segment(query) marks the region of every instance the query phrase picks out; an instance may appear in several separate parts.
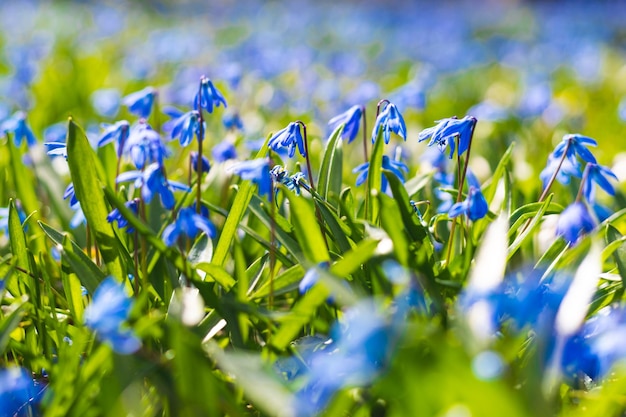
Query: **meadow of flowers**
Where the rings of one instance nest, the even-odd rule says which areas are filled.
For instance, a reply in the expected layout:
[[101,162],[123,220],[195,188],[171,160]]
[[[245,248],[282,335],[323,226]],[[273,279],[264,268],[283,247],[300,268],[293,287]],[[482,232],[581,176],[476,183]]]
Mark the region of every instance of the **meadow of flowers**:
[[121,2],[33,2],[0,2],[0,417],[9,416],[568,416],[626,416],[626,199],[624,194],[626,105],[626,7],[614,3],[565,2],[475,5],[420,2],[261,2],[156,2],[150,6]]

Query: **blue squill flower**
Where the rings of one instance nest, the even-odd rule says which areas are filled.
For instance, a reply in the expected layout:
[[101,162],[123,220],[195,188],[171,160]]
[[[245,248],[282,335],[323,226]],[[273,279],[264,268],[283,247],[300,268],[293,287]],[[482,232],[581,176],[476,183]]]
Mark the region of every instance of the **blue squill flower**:
[[238,112],[232,113],[227,113],[223,115],[222,120],[223,125],[226,129],[231,130],[238,130],[242,132],[244,131],[244,127],[243,122]]
[[99,138],[97,146],[101,147],[111,142],[115,142],[119,150],[124,144],[129,136],[130,130],[130,126],[129,122],[125,120],[121,120],[113,124],[102,124],[101,126],[104,130]]
[[139,91],[129,94],[122,99],[122,103],[126,106],[131,113],[142,118],[148,118],[152,110],[153,105],[157,92],[155,88],[151,87],[147,87]]
[[299,153],[306,158],[306,154],[304,146],[304,142],[301,131],[300,123],[296,122],[291,122],[288,126],[273,134],[269,140],[268,145],[271,149],[277,152],[284,148],[288,149],[288,154],[289,158],[294,157],[296,146],[297,146]]
[[29,147],[35,145],[37,141],[29,126],[26,123],[26,115],[23,111],[18,111],[0,125],[0,130],[6,134],[10,133],[13,134],[13,139],[16,146],[20,146],[23,140],[25,139]]
[[83,211],[81,206],[79,202],[76,204],[69,207],[74,211],[74,214],[69,223],[70,227],[70,228],[75,229],[81,225],[86,223],[86,218]]
[[314,267],[309,269],[305,274],[299,284],[299,290],[300,294],[304,294],[312,287],[316,284],[319,279],[320,275],[319,269],[328,270],[330,265],[328,261],[325,261],[320,263]]
[[191,190],[186,185],[173,181],[168,181],[165,175],[163,168],[158,163],[153,163],[147,167],[144,171],[130,171],[120,174],[115,181],[119,183],[123,182],[134,181],[137,188],[141,188],[141,194],[143,199],[147,204],[151,201],[155,194],[159,195],[163,207],[169,210],[173,209],[175,204],[174,190],[179,190],[187,192]]
[[44,129],[43,136],[44,144],[51,142],[63,143],[66,141],[67,129],[67,122],[60,122],[51,125]]
[[92,105],[95,111],[100,115],[104,117],[111,118],[115,117],[119,109],[121,97],[120,92],[116,89],[100,89],[91,94],[90,99]]
[[216,88],[211,80],[203,76],[201,79],[199,90],[194,99],[194,109],[198,111],[201,108],[205,110],[209,113],[212,113],[214,107],[219,107],[221,103],[226,109],[227,103],[221,92]]
[[556,180],[565,185],[569,184],[571,180],[571,177],[575,177],[580,178],[582,174],[581,164],[574,158],[565,158],[563,161],[562,158],[556,158],[550,153],[547,164],[540,174],[540,178],[542,182],[544,190],[557,169]]
[[594,163],[588,163],[585,168],[586,174],[583,175],[584,181],[582,185],[583,189],[583,194],[588,202],[591,203],[595,202],[595,186],[596,184],[606,191],[609,195],[615,195],[615,189],[608,179],[618,180],[617,176],[608,168]]
[[267,159],[254,159],[240,162],[230,167],[230,171],[239,176],[245,180],[250,180],[259,186],[259,195],[269,195],[272,186],[269,165]]
[[595,222],[591,216],[585,204],[579,201],[577,201],[566,208],[560,215],[557,223],[556,234],[557,236],[561,236],[570,244],[575,244],[584,235],[592,231],[595,226]]
[[79,204],[78,200],[76,197],[74,189],[73,183],[70,183],[66,188],[63,197],[63,199],[68,199],[69,197],[69,202],[70,206],[74,206],[78,204]]
[[67,161],[67,146],[65,142],[45,142],[44,144],[48,149],[47,154],[50,156],[63,156]]
[[[134,229],[129,223],[127,219],[121,214],[117,208],[108,213],[107,220],[110,223],[117,222],[118,227],[119,229],[126,228],[126,233],[133,233]],[[125,205],[128,208],[136,215],[138,214],[139,199],[133,199],[133,200],[126,202]]]
[[437,145],[442,152],[449,146],[449,158],[453,157],[458,142],[458,148],[457,153],[460,157],[469,147],[477,120],[471,116],[466,116],[462,119],[450,118],[437,121],[437,125],[423,130],[418,137],[418,142],[430,139],[428,146]]
[[193,110],[188,112],[180,114],[180,115],[171,121],[171,125],[164,126],[164,130],[171,129],[170,135],[171,139],[179,138],[180,145],[184,147],[188,146],[192,141],[195,134],[198,138],[200,133],[199,111]]
[[556,159],[560,159],[566,151],[566,157],[572,160],[576,160],[576,156],[580,157],[583,161],[590,163],[596,163],[596,159],[593,155],[587,148],[587,146],[597,146],[597,142],[592,138],[578,134],[566,134],[563,138],[561,142],[557,145],[551,155]]
[[375,122],[372,134],[372,143],[374,143],[380,129],[382,129],[382,132],[385,143],[388,144],[390,140],[390,135],[392,131],[406,141],[406,126],[403,117],[397,108],[393,103],[389,103],[379,114]]
[[223,141],[215,145],[212,150],[211,153],[214,159],[218,163],[237,158],[237,152],[234,144],[227,140],[223,140]]
[[[191,166],[195,173],[196,171],[197,173],[198,161],[198,152],[192,151],[190,154]],[[201,168],[203,173],[208,173],[210,169],[210,164],[208,159],[203,155],[201,159]]]
[[0,370],[0,411],[2,416],[19,416],[34,415],[31,406],[36,406],[41,399],[46,386],[45,384],[36,383],[31,376],[25,369],[17,367],[9,367]]
[[478,182],[471,172],[468,171],[467,178],[469,189],[467,197],[463,202],[456,203],[449,209],[448,214],[450,218],[454,218],[464,213],[470,220],[475,221],[480,219],[486,216],[488,212],[488,204],[481,190]]
[[148,123],[141,121],[132,127],[129,135],[125,143],[124,149],[124,153],[129,155],[134,164],[138,169],[142,169],[148,164],[155,162],[162,166],[165,157],[169,156],[169,152],[165,146],[158,132],[154,131]]
[[344,124],[344,128],[341,136],[343,140],[347,140],[349,144],[355,139],[359,129],[362,115],[362,107],[358,105],[353,106],[345,112],[332,118],[328,123],[328,127],[331,132],[335,130],[339,125]]
[[124,328],[124,323],[127,319],[133,306],[133,300],[124,292],[124,283],[119,283],[111,277],[103,280],[94,293],[92,302],[86,308],[84,313],[85,325],[96,332],[97,336],[112,347],[115,352],[122,354],[130,354],[135,352],[141,348],[141,342],[137,337],[130,329]]
[[[404,183],[405,180],[404,173],[408,171],[408,167],[402,162],[391,158],[386,155],[383,155],[382,162],[382,169],[388,170],[392,172]],[[352,173],[358,173],[356,184],[358,186],[365,182],[367,178],[369,170],[369,162],[366,162],[353,169]],[[382,175],[381,187],[384,192],[387,188],[388,182],[383,173]]]
[[164,229],[162,239],[168,247],[173,247],[180,236],[184,235],[192,239],[196,237],[200,232],[204,232],[211,238],[216,237],[216,231],[215,227],[208,218],[200,214],[196,213],[195,208],[188,207],[180,210],[175,222],[169,225]]

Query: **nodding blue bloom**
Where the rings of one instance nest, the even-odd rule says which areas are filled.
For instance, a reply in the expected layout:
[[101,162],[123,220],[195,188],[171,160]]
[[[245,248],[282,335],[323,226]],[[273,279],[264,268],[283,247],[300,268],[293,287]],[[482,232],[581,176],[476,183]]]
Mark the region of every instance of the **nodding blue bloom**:
[[297,146],[299,152],[304,158],[306,155],[303,137],[301,132],[300,123],[295,122],[291,122],[288,126],[273,134],[273,136],[269,139],[268,146],[273,150],[277,152],[283,148],[287,148],[289,158],[294,157],[296,146]]
[[579,201],[577,201],[570,205],[562,211],[557,222],[556,233],[557,236],[561,236],[570,244],[576,244],[580,238],[593,230],[595,226],[595,222],[591,216],[585,204]]
[[200,133],[199,112],[195,110],[193,110],[181,114],[171,121],[171,125],[167,126],[164,126],[164,130],[171,129],[170,135],[171,139],[179,138],[180,145],[184,147],[188,146],[192,141],[194,136],[199,137]]
[[570,183],[571,177],[575,177],[580,178],[582,174],[581,164],[575,159],[566,158],[561,162],[561,158],[556,158],[551,154],[549,156],[547,165],[540,174],[540,178],[542,182],[544,190],[557,169],[558,171],[555,178],[562,184],[566,185]]
[[[405,179],[404,172],[408,173],[408,167],[403,162],[395,160],[383,154],[382,165],[382,169],[388,170],[392,172],[404,183]],[[365,182],[367,178],[369,170],[369,162],[366,162],[353,169],[352,173],[358,173],[356,184],[358,186]],[[387,188],[388,184],[386,177],[382,173],[382,178],[381,187],[384,192]]]
[[219,107],[222,103],[226,109],[227,103],[224,97],[218,89],[214,85],[210,79],[203,76],[201,79],[199,90],[194,99],[194,109],[198,111],[201,108],[212,114],[214,106]]
[[143,121],[141,121],[132,127],[129,135],[125,143],[124,149],[124,153],[129,155],[135,166],[139,169],[143,169],[146,164],[155,162],[162,166],[165,157],[169,156],[169,152],[162,141],[159,133],[153,130],[150,125]]
[[17,367],[9,367],[0,370],[0,404],[2,412],[1,416],[11,416],[34,415],[31,406],[36,406],[42,398],[47,385],[45,384],[36,382],[25,369]]
[[133,300],[124,292],[124,283],[119,283],[111,277],[107,277],[99,286],[94,293],[92,301],[86,308],[84,314],[85,325],[96,332],[97,336],[112,347],[115,352],[122,354],[130,354],[135,352],[141,348],[141,342],[131,330],[123,327],[124,323],[127,319],[133,306]]
[[237,158],[237,152],[234,144],[227,140],[223,140],[223,141],[214,146],[211,152],[213,157],[216,162],[223,162],[228,160]]
[[[194,172],[197,172],[198,162],[198,152],[192,151],[190,154],[191,165]],[[208,173],[210,169],[210,164],[208,159],[203,155],[201,159],[201,168],[202,172]]]
[[[126,218],[124,218],[117,208],[108,213],[107,220],[110,223],[117,222],[118,228],[126,228],[126,232],[130,233],[134,232],[134,228],[131,226]],[[133,200],[126,202],[125,206],[130,209],[133,213],[137,215],[138,213],[139,199],[133,199]]]
[[65,142],[45,142],[44,145],[48,147],[48,149],[47,154],[51,156],[63,156],[67,161],[67,147]]
[[403,118],[396,106],[392,103],[388,103],[385,107],[383,111],[380,112],[375,122],[372,134],[372,143],[374,143],[380,129],[382,129],[385,144],[389,144],[391,131],[395,133],[406,141],[406,126]]
[[67,199],[69,198],[70,207],[74,206],[78,204],[79,204],[78,200],[76,197],[74,189],[73,183],[70,183],[66,188],[63,197],[63,199]]
[[129,136],[130,132],[130,126],[129,122],[125,120],[121,120],[113,124],[102,124],[101,126],[104,130],[99,138],[97,146],[101,147],[111,142],[116,142],[118,149],[122,148]]
[[595,201],[595,183],[603,189],[610,195],[615,195],[615,190],[613,186],[609,181],[609,179],[618,180],[617,176],[608,168],[594,163],[588,163],[585,168],[586,174],[583,175],[584,181],[582,185],[583,189],[583,193],[587,201],[591,203]]
[[271,182],[271,178],[268,160],[266,159],[254,159],[240,162],[230,167],[230,171],[245,180],[250,180],[259,186],[259,195],[269,195],[272,186]]
[[577,155],[579,157],[584,161],[590,163],[596,163],[596,159],[593,155],[587,148],[587,146],[597,146],[597,142],[592,138],[577,134],[568,134],[563,137],[561,142],[557,145],[551,155],[557,159],[561,158],[566,150],[567,148],[566,157],[574,161],[575,161]]
[[238,112],[228,113],[223,115],[222,120],[223,125],[226,129],[231,130],[235,130],[244,131],[244,126],[241,118]]
[[431,138],[427,146],[437,145],[441,152],[444,152],[447,147],[450,149],[449,158],[453,157],[458,141],[458,148],[457,153],[460,157],[469,147],[477,120],[474,116],[465,116],[463,119],[451,118],[444,119],[437,121],[437,125],[423,130],[418,137],[418,143]]
[[112,118],[116,115],[119,109],[121,97],[120,92],[115,89],[100,89],[91,94],[90,99],[92,106],[97,113],[103,117]]
[[0,125],[0,130],[6,134],[11,133],[14,135],[13,139],[16,146],[20,146],[23,139],[26,139],[27,144],[29,147],[35,145],[37,141],[29,126],[26,123],[26,115],[23,111],[18,111]]
[[486,216],[488,212],[488,205],[477,180],[469,170],[467,176],[467,180],[469,187],[467,198],[462,202],[456,203],[449,209],[448,214],[450,218],[454,218],[464,213],[470,220],[475,221],[480,219]]
[[148,118],[151,112],[157,92],[155,88],[149,86],[139,91],[129,94],[122,99],[122,103],[126,106],[131,113],[142,118]]
[[349,143],[353,141],[358,133],[362,115],[362,107],[358,105],[353,106],[345,112],[332,118],[328,123],[328,127],[331,132],[335,130],[339,125],[344,124],[344,128],[341,136],[343,140],[347,140]]
[[146,168],[143,172],[139,171],[130,171],[120,174],[117,178],[116,182],[120,183],[122,182],[135,181],[135,187],[141,188],[141,194],[143,199],[146,203],[150,202],[155,194],[159,195],[163,207],[170,210],[174,208],[175,202],[173,191],[178,190],[187,192],[191,189],[183,184],[173,181],[168,181],[166,177],[162,166],[154,162]]
[[[301,191],[300,189],[301,185],[300,181],[304,180],[304,175],[302,172],[298,172],[290,176],[287,170],[283,167],[279,165],[275,165],[270,171],[270,173],[275,183],[280,183],[286,186],[289,190],[293,192],[297,195],[300,195]],[[275,198],[277,195],[279,190],[277,187],[275,190]]]
[[206,233],[210,238],[216,237],[216,231],[215,227],[208,218],[200,214],[196,213],[195,208],[191,207],[181,209],[178,213],[177,218],[175,222],[169,225],[164,229],[162,238],[167,246],[172,247],[176,242],[182,233],[183,234],[192,239],[196,237],[198,233],[202,232]]

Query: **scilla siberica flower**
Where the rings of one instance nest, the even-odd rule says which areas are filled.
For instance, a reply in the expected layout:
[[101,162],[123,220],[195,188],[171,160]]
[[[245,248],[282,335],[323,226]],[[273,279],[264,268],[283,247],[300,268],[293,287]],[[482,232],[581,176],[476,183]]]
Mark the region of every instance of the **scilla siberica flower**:
[[148,118],[152,110],[155,97],[157,93],[155,88],[151,87],[147,87],[139,91],[129,94],[122,99],[122,103],[126,106],[131,113],[142,118]]
[[[128,220],[124,218],[117,208],[108,213],[107,220],[110,223],[117,222],[119,229],[126,228],[126,233],[130,233],[134,232],[134,227],[130,226]],[[137,215],[138,213],[139,199],[134,199],[127,202],[126,201],[125,206],[130,209],[133,213]]]
[[442,153],[449,145],[449,158],[453,157],[458,140],[458,156],[461,156],[469,147],[477,119],[471,116],[466,116],[462,119],[458,119],[454,117],[437,121],[437,125],[423,130],[418,137],[418,142],[430,139],[428,146],[437,145]]
[[[382,169],[388,170],[392,172],[404,183],[405,179],[404,172],[408,172],[408,167],[403,162],[395,160],[383,154],[382,163]],[[370,164],[366,162],[353,169],[353,173],[358,173],[356,183],[357,187],[367,180]],[[383,191],[387,189],[388,182],[385,176],[381,172],[382,178],[381,187]]]
[[268,146],[276,152],[283,148],[287,148],[289,158],[294,157],[296,146],[297,146],[299,153],[304,157],[306,157],[306,153],[304,147],[304,141],[302,136],[300,124],[296,122],[291,122],[288,126],[273,134],[273,136],[269,139]]
[[113,124],[102,124],[101,126],[104,130],[99,138],[97,146],[101,147],[111,142],[115,142],[119,149],[125,143],[129,136],[130,132],[130,126],[129,122],[125,120],[121,120]]
[[585,168],[586,173],[583,175],[584,181],[582,185],[583,189],[583,194],[588,202],[591,203],[595,202],[595,186],[596,184],[606,191],[609,195],[615,195],[615,190],[613,186],[609,181],[609,179],[618,180],[617,176],[608,168],[594,163],[588,163]]
[[[197,173],[198,161],[198,152],[192,151],[190,154],[191,166],[195,173],[196,171]],[[208,159],[203,155],[201,159],[201,168],[203,173],[208,173],[210,169],[210,164]]]
[[35,382],[25,369],[16,367],[9,367],[4,369],[0,370],[0,410],[1,416],[17,416],[36,415],[29,407],[36,405],[42,398],[47,385]]
[[135,166],[139,169],[143,169],[146,164],[155,162],[162,166],[164,158],[168,156],[169,152],[162,141],[159,133],[153,130],[151,126],[144,121],[140,121],[132,127],[129,135],[124,147],[124,153],[129,155]]
[[267,159],[255,159],[240,162],[230,167],[230,171],[245,180],[250,180],[259,186],[259,195],[269,195],[272,186],[269,165]]
[[582,202],[576,201],[565,209],[560,215],[557,222],[556,235],[561,236],[570,244],[575,244],[584,235],[592,231],[595,227],[595,223],[588,210],[586,205]]
[[199,111],[193,110],[185,113],[179,112],[175,112],[170,110],[169,115],[173,117],[173,119],[164,124],[163,129],[166,131],[170,131],[170,136],[172,140],[178,138],[181,146],[186,147],[191,143],[195,134],[198,138],[200,128],[199,119]]
[[396,106],[392,103],[388,103],[385,107],[383,111],[382,110],[376,119],[372,133],[372,143],[374,143],[377,137],[379,131],[381,128],[385,144],[389,144],[391,131],[395,133],[406,141],[406,126],[403,118]]
[[100,339],[112,347],[115,352],[122,354],[130,354],[136,352],[141,346],[141,341],[135,336],[131,330],[123,327],[124,323],[128,318],[130,312],[133,306],[133,300],[124,292],[124,283],[118,283],[114,278],[110,277],[101,282],[94,294],[92,302],[86,307],[84,315],[85,325],[94,331]]
[[29,127],[26,123],[26,115],[23,111],[18,111],[0,125],[0,130],[6,134],[11,133],[14,135],[13,139],[16,146],[20,146],[23,139],[26,139],[27,144],[29,147],[35,145],[37,141],[34,135]]
[[[289,190],[293,192],[297,195],[300,195],[301,190],[300,189],[301,185],[300,181],[304,181],[304,175],[302,172],[298,172],[290,176],[287,170],[283,167],[279,165],[275,165],[270,171],[270,173],[275,183],[280,183],[286,186]],[[275,194],[278,195],[278,189],[277,187]]]
[[541,171],[540,177],[543,183],[544,189],[558,168],[559,170],[556,175],[556,180],[565,185],[569,184],[571,177],[575,177],[580,178],[582,170],[578,158],[588,163],[596,163],[596,159],[593,155],[587,148],[587,146],[597,146],[597,142],[593,139],[579,134],[566,134],[563,138],[548,157],[548,162],[545,168]]
[[233,159],[237,159],[237,152],[234,144],[227,140],[223,140],[223,141],[215,145],[211,151],[212,156],[216,162],[222,162]]
[[146,203],[150,202],[155,194],[159,194],[163,207],[169,210],[173,209],[175,202],[173,190],[190,191],[189,187],[183,184],[173,181],[168,181],[165,175],[163,168],[158,163],[153,163],[147,167],[144,171],[130,171],[120,174],[117,178],[116,182],[120,183],[122,182],[135,181],[135,187],[141,188],[141,194],[143,199]]
[[355,139],[358,132],[362,115],[362,108],[358,105],[353,106],[345,112],[339,115],[334,117],[328,122],[328,127],[332,133],[339,125],[344,124],[344,128],[341,135],[342,139],[347,140],[349,144]]
[[467,180],[469,187],[467,198],[462,202],[455,203],[449,210],[448,214],[450,218],[454,218],[464,213],[470,220],[475,221],[480,219],[486,216],[488,212],[488,205],[480,188],[478,181],[469,170],[467,173]]
[[192,239],[196,237],[198,233],[202,232],[206,233],[210,238],[216,237],[216,230],[214,226],[208,218],[196,213],[195,208],[191,207],[187,207],[180,210],[175,222],[167,226],[163,232],[162,238],[166,245],[170,247],[173,246],[181,235],[185,235]]
[[210,79],[203,76],[201,79],[199,90],[194,99],[194,109],[198,111],[201,108],[205,110],[209,113],[212,113],[214,106],[219,107],[222,103],[226,109],[227,103],[224,97],[218,89],[214,85]]

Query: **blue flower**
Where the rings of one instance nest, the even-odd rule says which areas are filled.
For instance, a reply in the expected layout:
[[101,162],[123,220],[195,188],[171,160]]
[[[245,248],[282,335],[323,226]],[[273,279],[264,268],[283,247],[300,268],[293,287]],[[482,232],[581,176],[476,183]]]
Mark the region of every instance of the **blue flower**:
[[617,176],[608,168],[594,163],[588,163],[585,168],[586,175],[583,175],[584,181],[582,186],[583,188],[583,193],[587,201],[591,203],[595,202],[595,183],[603,189],[610,195],[615,195],[615,190],[613,186],[609,181],[609,179],[618,180]]
[[581,178],[581,164],[575,159],[565,158],[561,163],[561,158],[556,158],[550,153],[547,164],[540,174],[540,179],[542,180],[543,188],[546,188],[555,171],[558,169],[556,176],[556,180],[565,185],[569,184],[572,176],[573,177]]
[[31,406],[36,406],[42,398],[47,385],[35,382],[30,375],[25,369],[17,367],[9,367],[0,370],[0,411],[2,416],[11,416],[34,415]]
[[143,172],[139,171],[129,171],[121,174],[116,178],[118,183],[130,181],[135,181],[135,187],[141,187],[141,194],[143,199],[146,203],[150,202],[155,194],[159,195],[163,207],[170,210],[174,208],[175,202],[173,190],[190,191],[189,187],[183,184],[173,181],[168,181],[165,175],[163,168],[158,163],[153,163],[146,168]]
[[92,105],[95,111],[100,115],[104,117],[111,118],[117,114],[120,104],[120,92],[115,89],[100,89],[91,94],[90,99]]
[[250,180],[259,186],[259,195],[269,195],[272,186],[269,165],[267,159],[255,159],[240,162],[230,167],[230,171],[238,175],[245,180]]
[[139,91],[129,94],[122,99],[122,103],[127,106],[130,112],[142,118],[148,118],[152,110],[153,105],[157,92],[155,88],[151,87],[147,87]]
[[585,204],[578,201],[565,208],[560,215],[557,223],[556,234],[558,236],[562,236],[570,244],[574,244],[584,235],[592,231],[595,226],[595,222],[591,216]]
[[124,147],[124,153],[129,155],[135,166],[139,169],[143,169],[146,164],[155,162],[162,166],[164,158],[168,156],[169,152],[162,141],[159,133],[153,130],[150,125],[142,121],[132,127],[129,135]]
[[[382,162],[382,169],[388,170],[392,172],[404,183],[405,180],[404,173],[408,171],[408,167],[403,162],[394,160],[386,155],[383,155]],[[353,169],[352,173],[358,173],[356,184],[358,186],[365,182],[367,178],[369,170],[369,162],[366,162]],[[386,178],[383,173],[382,176],[381,187],[384,192],[387,189],[388,183]]]
[[231,130],[235,130],[244,131],[244,126],[241,118],[239,113],[228,113],[223,115],[222,120],[223,125],[226,129]]
[[[191,166],[194,171],[197,172],[198,162],[198,152],[192,151],[190,154]],[[201,170],[206,173],[209,172],[210,168],[210,164],[208,159],[203,155],[201,161]]]
[[168,247],[173,247],[181,234],[193,239],[198,233],[203,232],[212,238],[216,236],[216,230],[214,226],[208,218],[197,213],[193,207],[188,207],[180,210],[175,222],[167,226],[163,232],[162,239]]
[[467,177],[469,188],[467,197],[463,202],[455,203],[449,210],[448,214],[450,218],[454,218],[464,213],[470,220],[475,221],[480,219],[486,216],[488,212],[488,205],[486,200],[475,177],[468,171]]
[[384,141],[389,144],[391,131],[395,133],[406,141],[406,126],[403,117],[397,108],[393,103],[389,103],[380,113],[376,119],[372,133],[372,143],[374,143],[377,137],[379,130],[382,129]]
[[164,130],[171,130],[170,135],[171,139],[179,138],[180,145],[184,147],[188,146],[192,141],[194,136],[199,137],[200,132],[199,111],[193,110],[185,113],[182,113],[172,120],[167,125],[164,125]]
[[78,227],[82,224],[86,224],[86,219],[80,203],[75,204],[77,205],[73,205],[69,207],[73,210],[74,210],[74,214],[72,218],[69,223],[70,227],[74,229]]
[[43,133],[44,145],[47,142],[54,142],[61,143],[66,141],[67,129],[67,122],[60,122],[51,125],[46,128]]
[[237,152],[235,146],[231,142],[227,140],[223,140],[223,141],[214,146],[211,152],[213,157],[215,161],[219,162],[223,162],[228,160],[237,158]]
[[[121,229],[126,227],[126,232],[130,233],[134,232],[134,228],[129,224],[127,219],[123,217],[117,208],[108,213],[107,220],[110,223],[117,222],[119,228]],[[130,209],[133,213],[137,215],[138,213],[139,199],[133,199],[133,200],[126,202],[125,206]]]
[[63,156],[67,161],[67,147],[65,142],[45,142],[44,145],[48,147],[48,149],[47,154],[51,156]]
[[119,283],[111,277],[103,280],[94,293],[92,302],[86,308],[84,314],[85,325],[96,332],[97,336],[112,347],[115,352],[122,354],[130,354],[135,352],[141,348],[141,342],[130,329],[125,329],[123,326],[128,317],[133,306],[133,300],[124,292],[124,283]]
[[97,147],[101,147],[111,142],[117,143],[118,149],[122,147],[128,138],[130,130],[130,126],[129,122],[125,120],[121,120],[113,124],[103,124],[101,125],[104,129],[98,141]]
[[23,139],[26,139],[27,144],[29,147],[35,145],[37,141],[34,135],[29,127],[26,123],[26,115],[23,111],[18,111],[0,125],[0,130],[6,134],[11,133],[14,135],[14,142],[18,148],[21,144]]
[[423,130],[418,137],[418,142],[430,139],[428,146],[437,145],[442,152],[449,146],[449,158],[453,157],[458,139],[458,148],[457,153],[460,157],[469,147],[477,119],[471,116],[465,116],[463,119],[449,118],[437,121],[437,125]]
[[291,122],[288,126],[273,134],[273,136],[269,139],[268,146],[273,150],[277,152],[283,148],[287,148],[289,158],[293,157],[295,153],[296,145],[302,157],[306,157],[306,154],[304,146],[304,141],[301,132],[300,123],[296,122]]
[[558,159],[562,157],[564,152],[566,152],[566,158],[575,160],[576,156],[580,157],[583,161],[590,163],[596,163],[596,159],[593,155],[587,148],[587,146],[597,146],[597,142],[593,139],[579,134],[568,134],[563,137],[561,142],[556,146],[552,154],[553,157]]
[[319,269],[328,270],[330,263],[327,261],[325,261],[320,263],[314,267],[309,269],[305,274],[299,284],[299,291],[301,295],[305,293],[316,284],[319,279],[320,275]]
[[218,89],[216,88],[211,80],[203,76],[201,79],[199,90],[194,99],[194,109],[198,111],[201,108],[205,110],[209,113],[212,113],[214,106],[219,107],[222,103],[226,109],[227,103],[224,97]]
[[79,204],[78,200],[76,197],[74,189],[73,183],[70,183],[66,188],[63,197],[63,199],[67,199],[69,198],[70,207],[74,206],[78,204]]
[[331,132],[335,130],[339,125],[344,124],[344,128],[341,136],[343,140],[347,140],[349,143],[353,141],[358,133],[359,128],[362,115],[362,107],[358,105],[353,106],[345,112],[332,118],[328,123],[328,127]]

